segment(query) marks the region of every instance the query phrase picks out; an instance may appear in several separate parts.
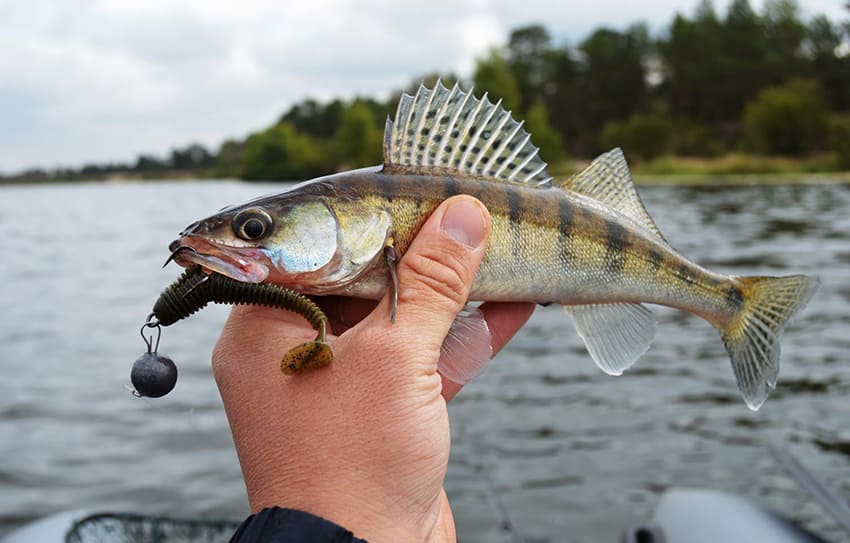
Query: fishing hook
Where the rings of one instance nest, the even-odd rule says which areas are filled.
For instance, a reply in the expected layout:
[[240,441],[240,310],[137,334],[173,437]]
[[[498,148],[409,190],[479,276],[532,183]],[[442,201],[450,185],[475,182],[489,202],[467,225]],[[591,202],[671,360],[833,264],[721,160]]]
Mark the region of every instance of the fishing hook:
[[164,268],[174,259],[177,254],[185,250],[188,250],[197,255],[197,251],[193,247],[185,245],[181,245],[172,252],[162,266]]

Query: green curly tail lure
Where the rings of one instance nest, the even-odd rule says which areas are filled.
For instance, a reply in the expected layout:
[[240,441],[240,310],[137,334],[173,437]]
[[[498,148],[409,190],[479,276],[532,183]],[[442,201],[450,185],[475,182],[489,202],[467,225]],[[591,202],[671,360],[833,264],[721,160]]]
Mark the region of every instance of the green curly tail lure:
[[333,352],[326,340],[328,320],[322,310],[310,299],[294,291],[272,284],[248,283],[240,282],[217,273],[204,273],[199,265],[186,270],[176,281],[163,291],[154,305],[152,313],[161,326],[168,326],[195,313],[211,302],[216,303],[274,307],[294,312],[305,318],[317,332],[316,339],[296,346],[283,355],[280,369],[284,374],[291,375],[306,369],[325,366],[333,362]]

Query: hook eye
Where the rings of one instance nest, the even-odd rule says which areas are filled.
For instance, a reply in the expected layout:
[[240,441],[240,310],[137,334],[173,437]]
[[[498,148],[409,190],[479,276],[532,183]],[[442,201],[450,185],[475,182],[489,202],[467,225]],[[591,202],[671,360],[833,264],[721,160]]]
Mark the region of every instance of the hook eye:
[[[157,353],[161,336],[161,326],[159,321],[156,317],[154,313],[151,313],[140,329],[140,334],[147,347],[147,353]],[[156,331],[156,342],[153,341],[153,334],[149,338],[145,336],[145,328],[154,328]]]

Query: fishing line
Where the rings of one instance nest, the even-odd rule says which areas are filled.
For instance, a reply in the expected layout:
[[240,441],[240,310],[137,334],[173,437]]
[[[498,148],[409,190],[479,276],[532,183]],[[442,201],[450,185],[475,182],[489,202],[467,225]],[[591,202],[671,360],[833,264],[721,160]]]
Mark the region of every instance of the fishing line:
[[[487,491],[492,500],[495,505],[500,518],[500,525],[503,531],[510,532],[513,539],[513,543],[525,543],[525,539],[519,527],[514,523],[506,506],[500,497],[496,486],[489,473],[483,461],[473,461],[473,468],[481,477],[485,483]],[[488,448],[478,440],[472,440],[470,448],[472,449],[474,457],[483,458],[484,454],[479,454]]]
[[845,531],[850,535],[850,506],[836,490],[826,485],[807,468],[785,446],[776,441],[770,441],[768,445],[768,449],[774,458],[779,464],[811,497],[815,499],[834,520],[838,522]]

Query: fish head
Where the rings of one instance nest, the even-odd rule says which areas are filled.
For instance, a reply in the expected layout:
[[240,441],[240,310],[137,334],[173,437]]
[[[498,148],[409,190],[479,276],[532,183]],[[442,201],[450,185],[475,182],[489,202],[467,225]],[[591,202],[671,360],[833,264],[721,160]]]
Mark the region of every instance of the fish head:
[[239,281],[257,283],[266,281],[297,289],[308,294],[326,293],[355,279],[380,254],[388,235],[390,221],[388,214],[357,201],[335,202],[331,199],[316,197],[288,197],[284,194],[225,209],[218,213],[188,226],[170,246],[173,259],[182,266],[198,265]]

